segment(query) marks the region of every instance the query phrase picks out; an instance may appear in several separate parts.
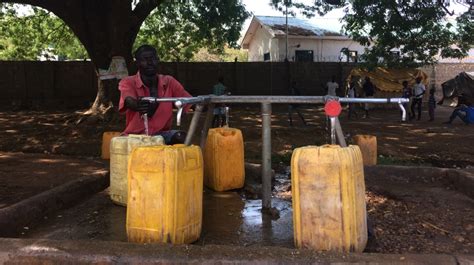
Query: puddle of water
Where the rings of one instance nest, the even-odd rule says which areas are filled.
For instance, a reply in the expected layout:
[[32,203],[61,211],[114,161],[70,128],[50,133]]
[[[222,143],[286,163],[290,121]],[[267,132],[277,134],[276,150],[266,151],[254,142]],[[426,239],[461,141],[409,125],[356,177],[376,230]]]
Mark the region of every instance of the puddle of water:
[[[203,198],[203,224],[200,239],[194,244],[205,245],[209,244],[226,245],[238,245],[245,246],[252,245],[293,247],[293,232],[291,202],[276,198],[272,199],[272,206],[280,210],[280,218],[276,220],[271,220],[270,216],[261,213],[261,200],[244,200],[235,192],[216,192],[205,190]],[[24,238],[37,238],[81,240],[127,241],[126,230],[126,208],[115,205],[110,201],[107,192],[101,192],[81,204],[49,217],[42,223],[35,227],[31,227],[20,236]]]
[[207,191],[204,196],[203,215],[203,227],[201,237],[197,244],[241,245],[246,246],[256,244],[264,246],[278,246],[293,247],[293,228],[292,219],[291,202],[275,198],[272,201],[272,206],[276,208],[280,211],[280,218],[276,220],[272,220],[270,216],[261,213],[262,200],[242,200],[240,196],[234,192],[217,192]]

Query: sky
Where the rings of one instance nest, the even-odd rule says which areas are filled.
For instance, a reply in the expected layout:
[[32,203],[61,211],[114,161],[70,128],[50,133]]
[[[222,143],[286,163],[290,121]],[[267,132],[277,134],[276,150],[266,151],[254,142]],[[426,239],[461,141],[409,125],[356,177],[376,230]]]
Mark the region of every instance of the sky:
[[[283,16],[285,15],[281,12],[272,8],[269,4],[270,0],[242,0],[242,2],[245,6],[247,10],[251,12],[255,15],[268,16]],[[341,24],[339,20],[343,15],[343,9],[335,9],[328,13],[323,17],[316,16],[308,20],[314,22],[322,28],[328,29],[330,30],[339,32],[341,28]],[[243,29],[246,30],[250,22],[251,18],[246,21]],[[296,17],[303,19],[308,19],[297,12]],[[300,2],[308,3],[308,4],[312,2],[312,0],[301,0]]]
[[[343,17],[344,13],[342,8],[336,9],[328,13],[323,17],[316,16],[310,19],[309,20],[316,24],[319,27],[339,32],[341,29],[342,24],[339,20]],[[251,12],[255,15],[270,16],[284,16],[283,13],[272,8],[269,4],[270,0],[242,0],[242,2],[246,7],[247,10]],[[469,8],[467,7],[456,3],[452,0],[451,5],[448,9],[454,11],[457,15],[464,12]],[[249,18],[244,25],[243,31],[244,33],[247,29],[250,22],[251,18]],[[306,3],[307,4],[311,4],[315,0],[299,0],[298,2]],[[296,18],[307,19],[306,17],[296,12],[297,13]],[[448,19],[450,20],[454,20],[456,16],[453,16]]]

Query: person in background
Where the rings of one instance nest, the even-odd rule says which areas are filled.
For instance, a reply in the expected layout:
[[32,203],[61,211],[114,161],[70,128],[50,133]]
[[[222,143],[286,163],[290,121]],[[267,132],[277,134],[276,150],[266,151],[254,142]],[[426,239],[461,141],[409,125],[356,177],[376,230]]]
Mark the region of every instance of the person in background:
[[436,101],[434,96],[435,92],[435,89],[434,84],[433,86],[429,91],[429,99],[428,103],[429,117],[429,121],[434,121],[435,114],[434,116],[434,114],[436,106]]
[[[349,84],[349,87],[347,92],[346,97],[351,98],[355,98],[357,97],[356,88],[356,82],[353,80],[351,80]],[[355,103],[349,103],[348,106],[348,119],[352,119],[351,118],[353,114],[357,119],[357,113],[355,109]]]
[[[363,85],[363,90],[366,98],[373,98],[375,93],[375,89],[376,89],[375,85],[371,82],[370,77],[366,76],[365,79],[365,81]],[[365,116],[363,117],[368,118],[369,116],[369,103],[365,103]]]
[[411,106],[411,115],[410,120],[414,118],[415,116],[415,108],[417,108],[417,114],[418,112],[417,120],[420,120],[421,118],[422,102],[423,96],[425,93],[426,89],[424,85],[421,81],[421,77],[417,77],[416,79],[416,83],[413,88],[413,92],[414,96],[412,105]]
[[[407,82],[406,80],[402,82],[403,87],[402,90],[402,98],[406,98],[411,100],[409,101],[412,101],[412,90],[408,85],[408,80]],[[403,103],[403,105],[409,117],[411,117],[411,113],[409,107],[409,102],[405,103]]]
[[335,76],[332,76],[332,77],[331,81],[327,82],[326,86],[327,88],[327,95],[332,96],[337,96],[337,94],[336,92],[339,87],[338,83],[335,82]]
[[[289,122],[290,126],[293,126],[292,113],[294,109],[297,113],[297,114],[301,119],[304,125],[307,126],[307,123],[302,115],[299,110],[299,105],[297,104],[289,104],[288,106],[288,110]],[[293,81],[292,84],[290,92],[291,97],[292,96],[301,96],[301,92],[300,91],[297,87],[297,85],[296,81]]]
[[[213,128],[214,127],[221,127],[225,125],[226,119],[225,114],[226,116],[225,108],[226,108],[225,104],[216,104],[214,108],[214,115],[212,123]],[[225,95],[227,91],[227,88],[224,84],[224,77],[220,76],[217,83],[213,87],[213,95],[220,96]]]
[[460,105],[454,109],[449,119],[449,121],[443,123],[446,124],[452,124],[456,117],[459,117],[466,125],[470,124],[474,124],[474,106],[469,106],[462,104]]
[[218,79],[218,83],[213,86],[213,94],[217,96],[224,95],[226,93],[227,89],[225,85],[224,84],[224,79],[221,75]]
[[[158,67],[159,59],[155,48],[149,45],[142,45],[135,51],[134,55],[138,70],[137,74],[122,79],[119,84],[120,95],[119,108],[119,113],[125,113],[126,117],[126,125],[123,134],[146,134],[145,119],[148,124],[148,135],[162,135],[166,144],[184,143],[186,135],[185,131],[171,130],[173,103],[171,102],[152,103],[141,98],[146,97],[156,97],[160,98],[179,97],[192,97],[175,78],[171,76],[158,74]],[[190,106],[185,106],[185,111],[188,111]]]

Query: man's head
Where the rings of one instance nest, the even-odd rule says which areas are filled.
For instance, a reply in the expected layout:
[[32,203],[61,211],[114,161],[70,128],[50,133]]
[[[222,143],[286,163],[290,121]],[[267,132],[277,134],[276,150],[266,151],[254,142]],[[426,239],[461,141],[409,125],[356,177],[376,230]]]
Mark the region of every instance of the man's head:
[[407,87],[408,85],[408,80],[407,82],[406,80],[402,82],[403,87]]
[[417,77],[416,79],[416,83],[420,83],[422,79],[421,77]]
[[137,67],[140,73],[141,74],[147,76],[152,76],[156,75],[158,68],[158,63],[159,61],[156,50],[155,48],[149,45],[142,45],[135,51],[134,56],[136,61]]

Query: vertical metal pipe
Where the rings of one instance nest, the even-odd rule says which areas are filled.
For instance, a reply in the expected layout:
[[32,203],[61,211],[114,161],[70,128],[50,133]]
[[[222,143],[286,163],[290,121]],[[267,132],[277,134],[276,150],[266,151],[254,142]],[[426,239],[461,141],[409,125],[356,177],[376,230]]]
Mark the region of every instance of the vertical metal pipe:
[[272,112],[270,103],[261,103],[262,111],[262,144],[263,142],[262,151],[262,209],[271,209],[271,158],[271,114]]
[[336,128],[335,130],[336,124],[336,118],[334,117],[329,117],[330,121],[330,133],[331,143],[332,145],[336,144]]
[[184,144],[186,145],[190,145],[198,124],[199,123],[199,119],[203,109],[204,108],[202,104],[197,104],[189,127]]
[[285,4],[286,8],[285,10],[286,20],[286,29],[285,40],[286,38],[285,45],[285,61],[288,61],[288,4],[290,4],[286,1],[285,0]]
[[230,108],[226,106],[225,109],[225,126],[229,127],[229,120],[230,116],[229,118],[230,112],[229,114]]
[[142,115],[143,123],[144,121],[145,135],[147,135],[148,137],[149,133],[148,118],[148,117],[147,113],[145,113]]
[[337,139],[341,147],[347,147],[347,144],[345,140],[341,125],[339,120],[337,116],[335,119],[335,127]]
[[205,121],[201,133],[201,139],[200,144],[201,150],[204,150],[206,143],[208,132],[208,131],[211,126],[212,121],[213,117],[214,108],[214,104],[210,104],[209,103]]

